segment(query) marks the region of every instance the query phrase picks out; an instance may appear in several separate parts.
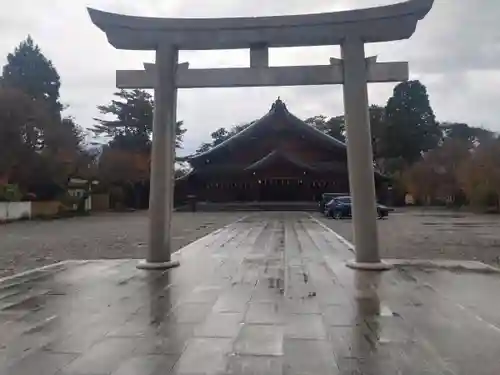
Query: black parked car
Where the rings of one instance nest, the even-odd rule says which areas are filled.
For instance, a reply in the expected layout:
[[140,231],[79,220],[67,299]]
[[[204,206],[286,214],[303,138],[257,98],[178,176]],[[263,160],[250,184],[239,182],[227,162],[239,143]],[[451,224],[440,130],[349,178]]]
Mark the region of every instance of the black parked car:
[[349,194],[343,193],[323,193],[321,197],[321,199],[318,203],[318,208],[321,213],[324,213],[326,204],[330,202],[333,198],[346,196]]
[[[341,219],[345,217],[352,217],[351,208],[351,196],[343,196],[341,197],[336,197],[331,200],[325,205],[324,214],[328,217],[332,217],[336,219]],[[393,209],[377,203],[377,214],[380,219],[384,218],[388,216],[389,212],[393,211]]]

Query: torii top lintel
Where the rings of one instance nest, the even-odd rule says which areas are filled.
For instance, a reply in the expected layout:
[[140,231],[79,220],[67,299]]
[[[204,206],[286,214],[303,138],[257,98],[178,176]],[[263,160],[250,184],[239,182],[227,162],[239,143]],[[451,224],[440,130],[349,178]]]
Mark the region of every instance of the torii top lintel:
[[88,10],[93,23],[106,33],[109,41],[115,48],[130,50],[155,50],[161,42],[174,45],[179,49],[192,50],[249,48],[253,46],[280,47],[331,45],[341,44],[347,37],[360,38],[366,43],[408,39],[415,31],[418,21],[424,18],[432,7],[434,0],[408,0],[392,5],[329,13],[265,17],[231,18],[157,18],[129,16],[105,12],[89,8]]

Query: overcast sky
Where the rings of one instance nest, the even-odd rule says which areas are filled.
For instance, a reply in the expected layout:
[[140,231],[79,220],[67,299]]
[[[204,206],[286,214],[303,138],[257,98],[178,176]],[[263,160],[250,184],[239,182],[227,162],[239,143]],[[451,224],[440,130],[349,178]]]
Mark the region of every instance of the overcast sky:
[[[140,0],[0,0],[2,11],[0,15],[0,64],[5,64],[5,57],[30,33],[46,56],[52,60],[62,79],[61,100],[69,106],[66,114],[74,116],[81,126],[90,127],[98,114],[96,106],[110,101],[115,91],[115,69],[141,69],[143,61],[153,61],[153,53],[130,51],[117,51],[107,43],[105,35],[90,22],[85,6],[132,15],[166,17],[258,16],[324,12],[396,3],[396,0]],[[500,26],[500,2],[496,0],[436,0],[434,7],[427,18],[419,23],[416,34],[411,40],[391,43],[369,45],[366,53],[370,55],[377,54],[380,61],[409,61],[411,78],[421,80],[428,88],[431,102],[439,121],[460,121],[500,131]],[[274,100],[280,95],[293,113],[303,118],[319,114],[330,116],[343,114],[343,105],[340,86],[324,86],[320,87],[180,90],[179,95],[178,119],[183,120],[187,129],[183,154],[189,154],[217,128],[250,121],[265,114]],[[271,50],[271,65],[286,65],[328,64],[329,57],[341,55],[337,46]],[[241,66],[249,66],[248,51],[237,51],[181,52],[180,61],[188,61],[193,68]],[[370,84],[369,91],[371,104],[384,105],[391,94],[394,84]]]

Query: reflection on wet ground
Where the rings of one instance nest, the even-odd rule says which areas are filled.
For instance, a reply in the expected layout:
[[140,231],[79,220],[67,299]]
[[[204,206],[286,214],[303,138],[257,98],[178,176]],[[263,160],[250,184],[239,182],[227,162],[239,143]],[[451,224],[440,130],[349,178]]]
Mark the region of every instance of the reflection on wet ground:
[[492,273],[436,269],[409,265],[384,273],[356,272],[345,267],[343,263],[353,255],[334,235],[304,213],[276,213],[250,217],[216,232],[183,249],[177,256],[182,266],[164,273],[139,271],[134,260],[77,261],[60,264],[0,282],[0,374],[86,375],[227,374],[384,374],[498,374],[498,354],[500,350],[500,275]]

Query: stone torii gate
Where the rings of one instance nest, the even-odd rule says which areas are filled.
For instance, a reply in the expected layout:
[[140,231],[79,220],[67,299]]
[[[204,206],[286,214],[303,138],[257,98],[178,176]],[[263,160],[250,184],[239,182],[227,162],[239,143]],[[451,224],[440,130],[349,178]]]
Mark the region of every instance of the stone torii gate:
[[[347,148],[350,189],[353,201],[352,205],[356,260],[348,263],[351,268],[381,270],[389,268],[379,257],[371,138],[369,121],[367,83],[401,81],[408,79],[408,64],[404,62],[377,63],[375,58],[365,58],[364,43],[409,39],[415,31],[418,21],[424,18],[432,7],[434,0],[409,0],[397,4],[372,8],[330,13],[271,17],[200,19],[168,19],[127,16],[88,9],[93,23],[106,33],[108,40],[115,48],[130,50],[156,50],[156,64],[145,64],[145,70],[117,71],[117,88],[154,88],[155,92],[150,201],[149,249],[147,259],[137,267],[145,269],[163,269],[178,265],[171,261],[170,233],[173,204],[173,187],[177,88],[276,86],[343,84],[348,143]],[[341,45],[341,59],[330,58],[330,65],[269,67],[269,47]],[[178,50],[236,49],[247,47],[250,51],[250,68],[190,69],[188,64],[178,64]]]

